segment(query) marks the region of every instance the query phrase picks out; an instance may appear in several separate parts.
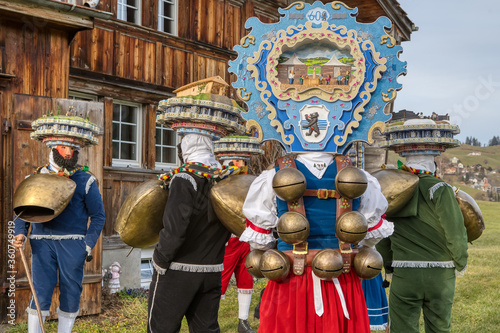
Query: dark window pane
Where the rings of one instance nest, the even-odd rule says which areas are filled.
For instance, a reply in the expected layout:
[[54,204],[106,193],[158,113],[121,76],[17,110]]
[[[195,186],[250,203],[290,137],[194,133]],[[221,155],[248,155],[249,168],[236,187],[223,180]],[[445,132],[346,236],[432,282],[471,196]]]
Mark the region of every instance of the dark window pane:
[[176,151],[174,148],[163,148],[163,163],[175,163]]
[[174,6],[166,2],[164,4],[164,16],[171,18],[173,18],[174,13],[173,10]]
[[162,155],[161,157],[161,147],[156,146],[155,148],[155,152],[156,156],[155,157],[155,161],[158,162],[163,163],[163,161],[161,159]]
[[113,150],[112,158],[117,159],[119,159],[120,158],[119,153],[119,143],[117,142],[113,142],[112,146]]
[[123,141],[129,141],[136,142],[137,138],[137,136],[136,125],[122,125],[121,128],[121,138],[119,138]]
[[175,132],[171,130],[164,130],[163,133],[163,145],[173,146],[176,145],[176,141]]
[[113,120],[116,121],[120,121],[120,105],[114,104],[113,107]]
[[117,123],[113,123],[112,126],[112,140],[119,140],[120,128],[119,124]]
[[136,145],[134,144],[121,143],[121,154],[120,159],[136,160]]
[[160,128],[156,128],[155,135],[155,140],[156,144],[161,144],[161,136],[162,138],[161,134],[162,130]]
[[137,122],[136,115],[136,110],[138,110],[134,107],[125,105],[122,105],[121,108],[121,121],[124,122],[131,123],[135,123]]

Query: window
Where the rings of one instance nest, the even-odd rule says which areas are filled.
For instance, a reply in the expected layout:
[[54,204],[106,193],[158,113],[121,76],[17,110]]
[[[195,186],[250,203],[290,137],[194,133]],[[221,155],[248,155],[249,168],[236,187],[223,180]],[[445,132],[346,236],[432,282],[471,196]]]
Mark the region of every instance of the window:
[[162,125],[156,124],[156,141],[155,145],[156,155],[156,168],[166,168],[175,166],[178,164],[177,151],[177,142],[178,142],[176,133],[172,129],[165,127]]
[[76,100],[89,101],[97,101],[97,96],[83,93],[78,92],[74,91],[69,91],[69,95],[68,99]]
[[133,23],[140,24],[140,6],[141,0],[118,0],[117,5],[117,18],[128,22]]
[[125,166],[140,167],[141,151],[141,119],[142,119],[139,105],[125,102],[115,102],[113,106],[112,133],[113,159],[113,165],[120,166]]
[[141,288],[149,289],[150,284],[152,280],[153,272],[153,267],[152,260],[150,259],[141,259]]
[[159,10],[158,17],[158,30],[173,35],[177,35],[177,0],[159,0],[158,6]]

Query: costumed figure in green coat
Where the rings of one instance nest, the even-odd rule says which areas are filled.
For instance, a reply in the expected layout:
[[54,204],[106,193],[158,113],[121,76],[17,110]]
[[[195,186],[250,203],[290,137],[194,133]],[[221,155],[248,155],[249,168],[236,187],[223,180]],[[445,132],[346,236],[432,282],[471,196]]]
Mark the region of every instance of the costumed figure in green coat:
[[450,320],[455,288],[455,278],[457,273],[464,273],[467,263],[467,233],[464,224],[464,218],[455,196],[454,188],[436,176],[436,166],[434,158],[447,148],[458,146],[460,141],[453,139],[453,135],[459,132],[458,126],[452,125],[445,121],[438,122],[428,119],[409,119],[402,125],[389,126],[386,132],[387,141],[381,144],[406,158],[406,164],[400,163],[400,169],[416,174],[419,178],[417,187],[409,201],[395,212],[388,212],[387,219],[394,222],[394,233],[390,237],[383,240],[377,245],[377,249],[383,256],[388,270],[393,270],[393,274],[389,298],[389,323],[391,332],[419,332],[419,317],[423,310],[426,332],[450,332]]

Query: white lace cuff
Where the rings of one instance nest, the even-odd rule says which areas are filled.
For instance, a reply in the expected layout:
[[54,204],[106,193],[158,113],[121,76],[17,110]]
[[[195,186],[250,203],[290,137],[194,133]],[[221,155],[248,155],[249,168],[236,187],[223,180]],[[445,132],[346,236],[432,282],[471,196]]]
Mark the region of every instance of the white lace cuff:
[[239,239],[244,242],[252,242],[267,246],[269,244],[274,242],[275,240],[273,235],[272,232],[268,234],[258,232],[254,230],[249,227],[247,227],[241,235]]

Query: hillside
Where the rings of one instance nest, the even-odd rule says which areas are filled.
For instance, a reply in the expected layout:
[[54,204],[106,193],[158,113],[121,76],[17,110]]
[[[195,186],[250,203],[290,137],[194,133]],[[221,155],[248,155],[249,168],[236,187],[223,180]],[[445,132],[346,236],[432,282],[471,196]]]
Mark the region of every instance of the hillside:
[[[457,157],[464,167],[480,164],[486,168],[490,167],[500,173],[500,146],[481,147],[477,147],[463,144],[462,146],[448,150],[441,155],[444,163],[448,162],[452,157]],[[388,164],[392,164],[397,165],[397,159],[403,160],[405,159],[396,154],[389,151]],[[481,152],[481,155],[470,156],[467,154]]]
[[[463,144],[462,146],[448,150],[436,159],[438,165],[443,167],[449,163],[451,158],[455,157],[466,167],[470,167],[477,164],[481,164],[485,168],[491,167],[493,172],[487,173],[488,182],[493,186],[500,186],[500,146],[480,147],[472,146]],[[462,190],[470,195],[477,200],[487,200],[486,193],[461,184],[461,176],[455,175],[446,175],[442,178],[447,182],[458,187]],[[397,160],[406,160],[393,152],[389,152],[388,160],[388,164],[397,165]],[[481,153],[481,155],[468,155],[472,153]]]

